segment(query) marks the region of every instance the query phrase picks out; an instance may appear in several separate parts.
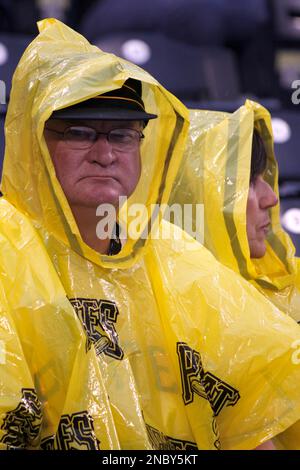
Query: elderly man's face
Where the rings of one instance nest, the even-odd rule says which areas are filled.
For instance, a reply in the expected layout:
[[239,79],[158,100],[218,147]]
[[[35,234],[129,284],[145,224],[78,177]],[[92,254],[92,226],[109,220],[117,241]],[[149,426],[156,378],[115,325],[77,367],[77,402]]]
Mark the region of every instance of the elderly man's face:
[[[139,180],[141,171],[139,134],[142,129],[142,123],[137,121],[70,121],[50,119],[46,124],[44,133],[46,141],[55,169],[57,177],[65,194],[70,206],[82,206],[95,209],[100,204],[111,204],[117,207],[120,196],[130,196],[136,187]],[[109,141],[105,135],[98,134],[95,140],[92,139],[93,133],[90,128],[100,133],[106,133],[114,129],[121,129],[120,133],[113,131],[113,137]],[[125,129],[130,129],[129,136]]]

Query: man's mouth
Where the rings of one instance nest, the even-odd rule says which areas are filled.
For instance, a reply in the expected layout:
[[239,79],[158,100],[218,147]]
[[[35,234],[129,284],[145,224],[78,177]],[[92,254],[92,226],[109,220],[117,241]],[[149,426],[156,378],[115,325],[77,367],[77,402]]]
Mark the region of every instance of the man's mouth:
[[114,176],[108,175],[98,175],[92,174],[94,175],[86,175],[80,178],[80,180],[87,179],[87,178],[102,179],[116,179],[114,180],[118,179]]
[[269,232],[271,223],[270,221],[269,221],[265,223],[259,227],[259,230],[265,231],[263,232],[266,234]]

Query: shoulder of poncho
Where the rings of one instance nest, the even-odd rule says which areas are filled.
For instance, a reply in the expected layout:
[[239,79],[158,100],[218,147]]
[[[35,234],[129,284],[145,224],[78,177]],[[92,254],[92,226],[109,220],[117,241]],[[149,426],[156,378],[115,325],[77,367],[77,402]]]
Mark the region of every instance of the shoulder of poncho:
[[217,261],[210,251],[206,248],[198,241],[187,232],[181,228],[176,225],[169,222],[165,220],[162,220],[158,231],[154,232],[154,235],[150,237],[150,244],[155,248],[159,248],[161,247],[166,249],[168,248],[172,251],[178,253],[183,253],[194,252],[201,253],[203,257],[213,258],[212,259],[217,262]]
[[34,247],[39,248],[44,251],[45,249],[37,230],[34,226],[33,222],[30,218],[15,207],[3,197],[0,200],[0,245],[1,257],[6,255],[8,251],[21,251],[30,245],[30,251],[34,250]]
[[183,270],[187,273],[191,273],[191,279],[197,277],[201,273],[207,273],[208,276],[213,276],[220,275],[225,277],[230,276],[234,279],[240,279],[241,277],[228,268],[221,264],[208,249],[182,229],[168,222],[162,221],[163,228],[158,236],[151,239],[149,245],[151,255],[155,257],[158,263],[163,264],[165,269],[178,270]]

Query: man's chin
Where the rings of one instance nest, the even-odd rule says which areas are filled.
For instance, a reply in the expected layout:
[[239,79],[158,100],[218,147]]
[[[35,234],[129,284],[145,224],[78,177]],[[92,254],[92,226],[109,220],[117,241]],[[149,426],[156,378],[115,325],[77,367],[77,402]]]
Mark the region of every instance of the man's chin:
[[119,199],[122,195],[118,193],[117,194],[113,194],[102,196],[97,196],[95,195],[84,198],[76,198],[76,201],[73,201],[73,204],[77,206],[85,207],[90,209],[92,208],[96,210],[97,209],[102,206],[107,206],[105,207],[111,206],[115,208],[116,210],[119,206]]
[[259,259],[263,257],[265,255],[266,251],[266,247],[265,243],[261,243],[257,244],[253,245],[255,246],[250,246],[250,257],[254,259]]

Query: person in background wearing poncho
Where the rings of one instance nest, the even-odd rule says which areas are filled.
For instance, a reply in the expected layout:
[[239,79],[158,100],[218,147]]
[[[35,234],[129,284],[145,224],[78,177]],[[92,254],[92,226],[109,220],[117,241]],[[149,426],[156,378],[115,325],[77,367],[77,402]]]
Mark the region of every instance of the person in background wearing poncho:
[[[294,256],[295,250],[292,242],[281,226],[280,221],[278,186],[278,171],[275,156],[270,113],[257,103],[248,101],[233,114],[195,110],[190,110],[191,126],[186,152],[172,190],[170,203],[190,204],[203,203],[205,208],[203,239],[204,244],[219,261],[243,276],[285,313],[300,323],[299,260]],[[296,440],[292,433],[284,433],[290,439],[284,438],[285,448],[297,448],[298,430]]]
[[[257,288],[285,313],[300,321],[299,270],[299,260],[295,256],[295,248],[290,238],[281,225],[280,220],[278,184],[278,168],[274,153],[274,147],[270,113],[257,103],[248,101],[233,114],[219,112],[190,110],[191,125],[185,153],[171,193],[170,203],[190,204],[203,203],[205,208],[202,239],[204,244],[220,262],[240,274]],[[260,208],[252,206],[260,204]]]
[[[188,110],[142,69],[92,46],[81,36],[58,21],[49,19],[39,23],[40,33],[26,50],[15,72],[5,128],[7,145],[5,154],[0,205],[0,296],[1,306],[0,445],[2,449],[147,449],[176,450],[253,449],[261,445],[272,447],[267,441],[300,420],[300,399],[297,386],[300,378],[300,328],[241,277],[215,260],[211,253],[181,229],[161,220],[155,206],[167,203],[181,161],[189,124]],[[116,208],[117,222],[112,226],[102,209]],[[129,220],[126,235],[121,237],[125,220]],[[129,198],[118,208],[118,197]]]

